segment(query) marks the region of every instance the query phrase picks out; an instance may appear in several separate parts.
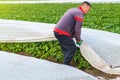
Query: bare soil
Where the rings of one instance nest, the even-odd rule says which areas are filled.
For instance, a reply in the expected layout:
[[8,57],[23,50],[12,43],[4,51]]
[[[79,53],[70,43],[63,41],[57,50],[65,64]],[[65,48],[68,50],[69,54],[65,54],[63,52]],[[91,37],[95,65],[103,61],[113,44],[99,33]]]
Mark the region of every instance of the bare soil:
[[99,70],[92,67],[93,68],[87,69],[83,69],[83,71],[87,72],[87,73],[92,75],[96,77],[98,77],[98,76],[103,78],[107,80],[114,79],[118,77],[120,77],[119,75],[113,75],[107,74]]

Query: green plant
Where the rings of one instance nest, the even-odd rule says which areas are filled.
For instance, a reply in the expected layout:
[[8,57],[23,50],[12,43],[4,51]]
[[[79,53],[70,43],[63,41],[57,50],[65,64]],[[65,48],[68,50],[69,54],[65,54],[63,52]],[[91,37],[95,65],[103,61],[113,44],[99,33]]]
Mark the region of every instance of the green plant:
[[[67,10],[70,8],[75,7],[76,7],[80,4],[64,3],[66,4],[1,4],[0,7],[0,18],[9,19],[22,20],[27,21],[40,22],[53,23],[57,23],[58,21],[62,16],[65,12]],[[108,31],[118,33],[120,33],[120,26],[119,28],[120,22],[120,3],[113,3],[115,4],[110,3],[104,4],[106,3],[100,3],[98,4],[92,4],[92,8],[90,12],[85,17],[83,27],[96,29]],[[58,42],[56,41],[49,41],[47,42],[40,42],[22,43],[0,43],[0,50],[17,53],[23,52],[29,54],[30,54],[34,57],[45,59],[52,58],[56,60],[58,62],[62,62],[63,60],[63,55],[61,52],[61,50]],[[90,68],[90,64],[84,59],[80,53],[79,49],[78,49],[73,59],[74,62],[78,63],[78,67],[81,68]]]

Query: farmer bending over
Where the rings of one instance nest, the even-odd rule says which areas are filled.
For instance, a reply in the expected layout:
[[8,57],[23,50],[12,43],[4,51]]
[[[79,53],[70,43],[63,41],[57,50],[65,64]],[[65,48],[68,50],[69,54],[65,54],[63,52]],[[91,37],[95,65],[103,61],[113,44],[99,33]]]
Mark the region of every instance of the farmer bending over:
[[77,48],[75,42],[73,40],[74,37],[76,39],[76,43],[79,45],[81,45],[82,42],[81,37],[81,29],[82,25],[84,18],[83,20],[84,15],[88,13],[88,12],[91,8],[91,4],[89,2],[85,1],[79,6],[80,7],[70,9],[66,12],[56,25],[54,29],[54,34],[58,41],[59,41],[62,51],[64,55],[64,60],[63,64],[70,65],[70,61],[71,61],[75,53]]

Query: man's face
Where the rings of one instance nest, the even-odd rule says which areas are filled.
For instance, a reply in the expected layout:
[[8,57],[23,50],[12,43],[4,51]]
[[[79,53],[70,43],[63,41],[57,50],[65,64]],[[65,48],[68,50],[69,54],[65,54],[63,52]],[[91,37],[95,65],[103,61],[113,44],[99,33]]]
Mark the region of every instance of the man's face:
[[84,9],[84,14],[86,14],[90,11],[91,7],[90,6],[86,6]]
[[84,14],[87,14],[91,8],[90,6],[89,6],[85,3],[81,5],[81,6],[83,10]]

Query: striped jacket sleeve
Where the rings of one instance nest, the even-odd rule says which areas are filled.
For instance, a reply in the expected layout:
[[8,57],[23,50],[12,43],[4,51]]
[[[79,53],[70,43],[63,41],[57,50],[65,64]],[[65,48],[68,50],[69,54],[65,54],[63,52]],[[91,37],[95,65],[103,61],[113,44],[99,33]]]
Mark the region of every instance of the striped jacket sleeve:
[[75,28],[74,37],[75,37],[77,42],[79,42],[81,39],[81,29],[83,21],[83,17],[82,17],[79,15],[75,16],[74,15],[75,22],[76,20],[75,24]]

